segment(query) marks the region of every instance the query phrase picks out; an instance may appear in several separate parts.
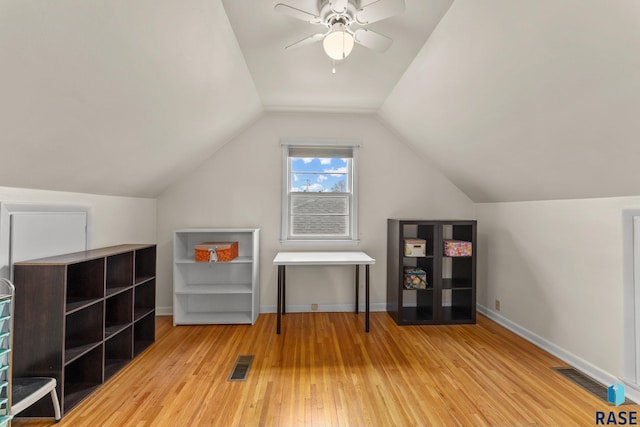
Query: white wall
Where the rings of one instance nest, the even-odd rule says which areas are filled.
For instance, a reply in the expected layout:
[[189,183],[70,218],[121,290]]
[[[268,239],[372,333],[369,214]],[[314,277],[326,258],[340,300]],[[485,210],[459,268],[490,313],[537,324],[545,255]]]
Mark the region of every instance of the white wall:
[[623,209],[640,209],[640,197],[480,204],[476,205],[479,237],[478,304],[494,311],[496,298],[501,301],[500,315],[549,347],[555,347],[580,367],[601,378],[606,374],[621,378],[623,374],[623,214]]
[[91,194],[27,189],[8,187],[0,187],[0,203],[21,203],[51,205],[51,204],[76,205],[90,207],[93,225],[90,244],[91,248],[96,248],[128,243],[156,243],[156,199],[95,195]]
[[[172,306],[172,234],[175,229],[189,227],[259,227],[261,231],[260,264],[261,307],[263,311],[275,311],[276,297],[276,270],[271,263],[276,252],[283,249],[279,241],[281,204],[281,138],[318,138],[360,140],[362,144],[359,154],[359,230],[361,242],[357,248],[366,251],[378,261],[371,269],[371,308],[383,309],[386,298],[386,219],[395,217],[473,219],[475,205],[458,189],[383,126],[375,116],[356,114],[282,113],[266,113],[258,121],[189,175],[166,190],[158,197],[158,304],[160,309]],[[287,275],[287,305],[300,310],[308,310],[313,302],[320,304],[320,309],[333,310],[353,305],[353,269],[345,267],[288,268]]]

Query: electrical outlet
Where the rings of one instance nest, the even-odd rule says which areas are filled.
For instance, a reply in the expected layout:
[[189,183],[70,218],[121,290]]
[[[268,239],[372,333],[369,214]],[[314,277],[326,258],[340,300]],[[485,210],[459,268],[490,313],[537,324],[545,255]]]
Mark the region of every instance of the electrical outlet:
[[318,310],[318,304],[311,304],[311,310]]
[[501,307],[501,303],[499,299],[496,299],[495,302],[495,307],[496,311],[500,311]]

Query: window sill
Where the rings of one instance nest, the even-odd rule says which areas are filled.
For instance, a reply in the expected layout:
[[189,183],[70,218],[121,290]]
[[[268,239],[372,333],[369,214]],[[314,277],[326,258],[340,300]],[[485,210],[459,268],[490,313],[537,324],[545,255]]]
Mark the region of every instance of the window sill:
[[284,247],[308,247],[306,248],[315,247],[329,248],[336,247],[353,247],[357,246],[361,242],[358,240],[280,240],[281,245]]

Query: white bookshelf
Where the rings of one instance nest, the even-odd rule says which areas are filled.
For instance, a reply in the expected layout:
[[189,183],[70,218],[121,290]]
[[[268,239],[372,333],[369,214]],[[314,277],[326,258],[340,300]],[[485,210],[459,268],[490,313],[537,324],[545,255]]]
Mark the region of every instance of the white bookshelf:
[[[254,324],[259,314],[259,229],[251,228],[196,228],[194,229],[182,229],[174,231],[174,302],[173,311],[174,325],[199,324]],[[223,242],[238,241],[238,257],[229,262],[195,262],[195,245],[211,241]]]

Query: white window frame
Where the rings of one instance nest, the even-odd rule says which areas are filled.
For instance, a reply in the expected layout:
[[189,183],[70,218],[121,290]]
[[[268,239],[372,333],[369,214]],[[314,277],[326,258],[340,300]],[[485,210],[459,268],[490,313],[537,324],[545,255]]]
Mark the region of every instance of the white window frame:
[[[359,241],[358,236],[358,149],[360,145],[359,141],[315,140],[282,140],[281,144],[282,148],[282,182],[281,189],[282,193],[281,222],[281,243],[285,244],[306,245],[329,245],[333,246],[348,245],[356,245]],[[292,147],[326,148],[328,150],[338,148],[351,148],[352,154],[350,179],[351,183],[351,189],[349,209],[349,231],[348,236],[315,236],[303,237],[290,235],[290,198],[291,172],[289,158],[289,152]]]

